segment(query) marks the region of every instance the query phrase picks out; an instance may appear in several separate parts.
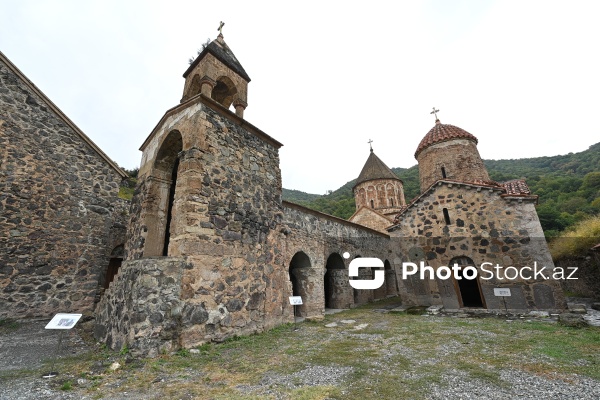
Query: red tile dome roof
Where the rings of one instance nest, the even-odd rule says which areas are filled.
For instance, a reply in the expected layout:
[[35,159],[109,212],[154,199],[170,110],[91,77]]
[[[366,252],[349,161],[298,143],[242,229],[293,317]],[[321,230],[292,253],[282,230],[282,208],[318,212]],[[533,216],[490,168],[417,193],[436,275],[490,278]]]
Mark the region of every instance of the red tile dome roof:
[[477,144],[478,142],[477,138],[461,128],[448,124],[441,124],[439,120],[436,120],[436,124],[425,136],[421,141],[415,153],[415,159],[421,151],[434,144],[455,139],[467,139],[473,141]]

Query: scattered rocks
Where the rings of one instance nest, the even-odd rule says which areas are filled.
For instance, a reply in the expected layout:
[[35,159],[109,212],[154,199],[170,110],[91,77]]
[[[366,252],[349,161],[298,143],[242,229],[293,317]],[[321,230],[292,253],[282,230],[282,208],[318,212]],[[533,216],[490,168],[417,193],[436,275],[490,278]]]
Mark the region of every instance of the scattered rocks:
[[569,311],[572,313],[582,314],[586,314],[587,312],[586,306],[583,304],[573,304],[569,303],[568,306]]
[[559,315],[559,322],[561,325],[578,328],[584,327],[588,325],[581,314],[571,313],[563,313]]

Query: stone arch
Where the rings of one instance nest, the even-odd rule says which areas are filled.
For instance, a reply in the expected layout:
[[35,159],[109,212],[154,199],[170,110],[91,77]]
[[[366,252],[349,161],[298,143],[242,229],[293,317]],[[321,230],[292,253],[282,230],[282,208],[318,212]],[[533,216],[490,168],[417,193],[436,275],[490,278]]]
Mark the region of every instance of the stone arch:
[[[353,301],[355,305],[357,305],[361,303],[360,298],[360,293],[358,289],[353,288]],[[361,255],[356,255],[353,259],[359,258],[363,257]],[[352,277],[348,279],[360,279],[360,277]],[[359,272],[360,274],[360,269]]]
[[398,295],[399,291],[397,277],[395,272],[391,265],[391,263],[386,259],[384,262],[385,281],[384,285],[386,289],[386,296],[394,296]]
[[234,98],[238,91],[233,82],[228,76],[222,76],[217,79],[216,84],[211,93],[211,98],[216,101],[222,105],[226,108],[228,108],[232,105]]
[[460,307],[487,308],[485,302],[478,277],[472,280],[464,279],[462,272],[462,268],[475,265],[472,259],[466,256],[460,256],[452,258],[448,266],[451,268],[456,264],[461,268],[458,274],[462,279],[457,280],[453,277]]
[[192,97],[201,93],[201,79],[199,75],[200,74],[195,74],[191,81],[190,86],[188,90],[187,97],[188,98]]
[[344,261],[338,252],[334,252],[327,259],[324,278],[324,296],[325,308],[339,309],[348,307],[343,298],[344,289],[348,284],[348,275]]
[[307,308],[307,301],[309,297],[309,282],[310,270],[312,266],[309,256],[303,251],[297,251],[291,259],[289,266],[289,274],[292,285],[292,295],[302,297],[303,305],[297,307],[299,316],[305,316]]
[[167,256],[169,243],[173,227],[172,219],[175,200],[175,193],[179,163],[179,155],[183,149],[182,135],[179,131],[173,130],[163,140],[153,164],[148,192],[148,200],[145,211],[146,217],[145,224],[148,230],[144,252],[144,256]]

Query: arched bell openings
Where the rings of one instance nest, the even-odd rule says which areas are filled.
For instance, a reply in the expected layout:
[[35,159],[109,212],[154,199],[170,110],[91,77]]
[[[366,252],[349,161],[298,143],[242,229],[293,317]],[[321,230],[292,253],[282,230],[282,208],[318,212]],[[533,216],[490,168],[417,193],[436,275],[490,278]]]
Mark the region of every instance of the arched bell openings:
[[217,80],[216,84],[212,90],[211,94],[211,98],[227,108],[231,106],[235,97],[238,92],[233,81],[229,77],[225,76],[220,76]]

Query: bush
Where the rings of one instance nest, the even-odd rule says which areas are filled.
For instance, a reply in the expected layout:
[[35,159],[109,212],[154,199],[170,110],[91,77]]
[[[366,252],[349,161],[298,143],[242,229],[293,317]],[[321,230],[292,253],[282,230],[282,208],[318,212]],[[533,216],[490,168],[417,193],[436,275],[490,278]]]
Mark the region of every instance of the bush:
[[564,233],[559,237],[554,238],[550,243],[550,249],[553,259],[556,260],[569,256],[583,255],[592,247],[600,242],[600,216],[596,216],[579,222],[570,230]]

